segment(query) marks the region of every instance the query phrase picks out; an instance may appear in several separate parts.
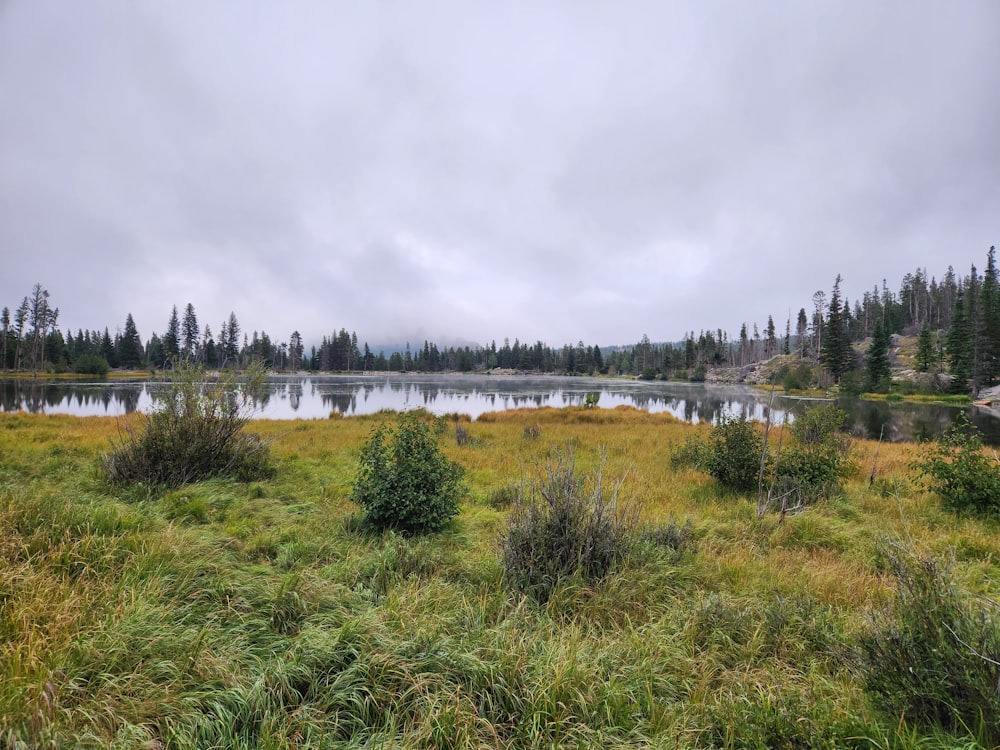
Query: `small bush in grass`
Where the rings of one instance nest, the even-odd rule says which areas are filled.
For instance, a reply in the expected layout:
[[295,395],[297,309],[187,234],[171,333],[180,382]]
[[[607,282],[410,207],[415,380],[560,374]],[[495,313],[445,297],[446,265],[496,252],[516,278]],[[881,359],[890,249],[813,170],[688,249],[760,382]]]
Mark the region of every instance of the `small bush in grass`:
[[711,453],[711,448],[703,436],[697,433],[688,435],[683,442],[675,447],[670,454],[669,460],[671,468],[675,470],[689,467],[702,470],[707,467]]
[[456,444],[460,447],[464,447],[472,444],[474,440],[467,428],[460,424],[456,423],[455,428],[455,432]]
[[638,510],[620,501],[621,482],[610,488],[605,485],[602,467],[588,481],[577,472],[572,451],[556,453],[550,462],[542,479],[522,493],[513,507],[507,528],[501,539],[501,551],[505,573],[514,588],[532,595],[542,602],[546,601],[560,582],[570,577],[578,577],[588,583],[597,583],[623,561],[632,545]]
[[1000,463],[995,456],[989,457],[983,453],[982,444],[974,428],[963,413],[947,434],[929,450],[923,461],[917,464],[921,474],[929,479],[930,489],[941,497],[945,505],[953,510],[995,516],[1000,509]]
[[675,554],[679,554],[690,547],[693,543],[694,532],[690,518],[682,525],[671,519],[669,523],[644,529],[639,538],[655,547],[667,550]]
[[541,434],[541,428],[537,425],[531,425],[523,427],[522,438],[525,440],[534,440],[539,438]]
[[753,423],[744,417],[734,417],[730,415],[724,415],[712,430],[705,468],[707,472],[727,488],[740,492],[749,492],[757,489],[763,445],[763,439]]
[[847,413],[830,404],[809,409],[792,423],[789,429],[793,438],[791,445],[782,452],[776,461],[779,489],[782,493],[793,491],[804,503],[835,495],[840,491],[840,481],[852,467],[850,460],[850,437],[840,430],[847,417]]
[[109,483],[116,485],[141,484],[174,488],[211,477],[226,476],[245,481],[268,478],[274,473],[268,445],[257,435],[243,432],[253,414],[257,398],[266,381],[266,372],[261,368],[252,368],[243,383],[237,383],[234,375],[226,373],[213,382],[207,382],[205,370],[182,362],[171,372],[171,382],[165,392],[156,396],[157,405],[152,414],[144,415],[140,430],[127,426],[102,461],[104,474]]
[[975,597],[955,584],[951,564],[918,555],[898,545],[888,545],[882,554],[897,583],[897,599],[887,610],[876,615],[873,632],[862,640],[865,686],[891,717],[926,725],[935,725],[960,733],[974,732],[986,747],[1000,743],[1000,726],[995,722],[1000,713],[1000,606],[990,600]]
[[395,433],[383,423],[378,426],[362,449],[358,469],[352,492],[351,500],[363,508],[365,524],[376,529],[394,529],[402,532],[415,533],[439,530],[458,514],[458,500],[465,489],[462,480],[463,468],[446,457],[440,449],[428,423],[415,413],[407,412],[398,416]]

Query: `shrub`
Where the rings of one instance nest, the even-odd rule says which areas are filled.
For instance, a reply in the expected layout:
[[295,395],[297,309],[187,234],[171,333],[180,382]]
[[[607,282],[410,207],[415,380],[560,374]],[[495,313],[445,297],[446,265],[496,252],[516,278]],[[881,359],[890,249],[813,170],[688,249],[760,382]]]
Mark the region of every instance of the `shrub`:
[[701,433],[687,434],[683,443],[678,444],[671,452],[669,459],[671,468],[676,470],[688,467],[699,469],[706,469],[711,453],[711,447]]
[[710,436],[706,465],[707,472],[727,488],[740,492],[747,492],[757,489],[763,446],[762,438],[752,422],[743,417],[734,417],[730,415],[724,415],[713,429]]
[[108,454],[102,458],[103,473],[108,482],[114,485],[125,485],[138,483],[173,488],[214,476],[228,476],[243,481],[268,478],[274,473],[268,445],[257,435],[243,432],[254,411],[257,396],[266,381],[266,372],[261,368],[252,369],[244,383],[238,385],[232,373],[224,374],[214,382],[208,383],[203,369],[182,362],[171,372],[171,381],[165,392],[156,396],[157,405],[152,414],[144,415],[141,430],[126,426]]
[[803,390],[810,387],[813,382],[813,373],[810,367],[804,363],[802,363],[791,369],[788,365],[783,365],[779,371],[783,388],[787,391],[799,390]]
[[574,575],[589,584],[598,582],[623,561],[632,544],[638,512],[619,501],[621,481],[609,490],[604,484],[602,467],[588,482],[577,473],[572,451],[555,453],[540,481],[529,486],[514,505],[507,528],[501,539],[502,562],[508,581],[517,589],[545,603],[561,581]]
[[94,375],[100,377],[105,377],[109,370],[109,365],[106,359],[102,356],[95,354],[84,354],[77,358],[74,363],[73,368],[76,373]]
[[922,475],[928,478],[930,489],[941,497],[946,506],[954,510],[971,512],[984,515],[997,513],[1000,508],[1000,461],[983,453],[981,440],[966,416],[962,414],[945,436],[929,450],[923,461],[916,465]]
[[792,445],[777,459],[778,482],[784,492],[793,489],[804,500],[812,500],[838,492],[841,478],[850,468],[850,438],[840,430],[847,417],[847,413],[830,404],[809,409],[792,423],[790,429],[793,439]]
[[970,731],[985,735],[978,739],[990,748],[1000,741],[1000,729],[994,720],[1000,713],[1000,620],[997,603],[973,596],[956,585],[949,565],[917,555],[897,545],[891,545],[884,555],[897,583],[897,597],[894,603],[877,617],[873,632],[862,640],[865,687],[893,719],[940,726],[964,734]]
[[361,451],[358,473],[354,483],[351,500],[363,508],[365,524],[377,529],[394,529],[408,534],[440,530],[458,513],[458,500],[465,488],[462,483],[463,467],[447,459],[439,447],[428,423],[412,411],[398,415],[395,433],[383,423],[376,428]]

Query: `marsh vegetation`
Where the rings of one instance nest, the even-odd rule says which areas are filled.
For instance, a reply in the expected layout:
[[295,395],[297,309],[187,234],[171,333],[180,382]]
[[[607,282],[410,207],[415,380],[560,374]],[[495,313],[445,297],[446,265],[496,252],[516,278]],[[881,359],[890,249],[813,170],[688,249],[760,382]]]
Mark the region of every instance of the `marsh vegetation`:
[[[922,446],[854,440],[837,488],[796,513],[758,512],[756,493],[726,489],[702,467],[671,457],[694,439],[710,443],[710,428],[632,409],[523,409],[469,419],[418,414],[445,457],[463,468],[464,494],[451,521],[425,533],[372,529],[351,499],[366,444],[390,414],[307,422],[255,421],[252,429],[271,446],[274,474],[249,481],[218,476],[173,487],[107,483],[99,461],[119,432],[115,419],[0,414],[0,746],[122,748],[385,747],[647,747],[988,748],[1000,743],[996,686],[999,535],[996,515],[957,512],[927,487],[915,463],[927,459]],[[633,510],[617,528],[628,543],[594,574],[572,566],[546,578],[544,595],[510,565],[508,533],[534,488],[544,494],[611,503]],[[469,439],[453,439],[459,424]],[[595,493],[598,469],[606,483]]]

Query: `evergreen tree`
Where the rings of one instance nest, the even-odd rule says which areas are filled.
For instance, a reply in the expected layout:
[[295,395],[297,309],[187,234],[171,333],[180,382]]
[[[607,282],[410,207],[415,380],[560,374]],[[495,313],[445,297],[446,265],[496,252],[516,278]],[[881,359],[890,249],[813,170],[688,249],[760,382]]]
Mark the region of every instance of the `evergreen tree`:
[[225,358],[226,365],[237,367],[239,363],[240,348],[239,341],[240,327],[234,312],[231,312],[227,322],[223,324],[223,350],[221,353]]
[[117,359],[119,366],[132,369],[141,368],[143,350],[142,343],[131,313],[126,316],[124,330],[117,346]]
[[174,305],[168,322],[167,330],[161,340],[165,351],[165,356],[174,359],[178,358],[180,353],[180,322],[176,305]]
[[932,363],[935,361],[935,356],[932,332],[928,324],[924,324],[921,330],[918,341],[916,359],[916,368],[918,372],[928,372]]
[[870,392],[887,392],[891,379],[891,368],[888,356],[889,340],[889,335],[882,324],[881,320],[876,320],[871,343],[868,350],[866,363],[867,381],[866,389]]
[[797,318],[796,336],[797,346],[799,353],[800,359],[805,359],[808,349],[808,319],[807,314],[804,308],[800,308]]
[[949,370],[951,377],[951,391],[955,393],[970,393],[974,359],[973,350],[973,333],[965,299],[965,289],[959,289],[956,294],[955,305],[947,338],[946,348],[949,364]]
[[182,352],[184,357],[190,359],[195,358],[198,348],[200,328],[197,319],[193,305],[189,302],[186,306],[181,328],[182,344]]
[[9,308],[5,306],[0,314],[0,325],[2,325],[2,341],[0,341],[0,347],[3,347],[0,351],[0,369],[4,370],[8,369],[7,357],[9,332],[10,330],[10,313]]
[[828,309],[827,319],[824,325],[825,333],[821,349],[821,361],[830,373],[835,382],[839,382],[842,375],[850,369],[852,363],[853,355],[845,326],[840,294],[841,275],[837,274]]
[[998,289],[998,276],[995,257],[995,247],[991,246],[988,255],[987,264],[981,284],[980,301],[978,308],[978,318],[974,330],[977,341],[975,349],[976,353],[975,379],[979,385],[987,386],[992,385],[997,381],[998,369],[998,358],[1000,358],[1000,289]]

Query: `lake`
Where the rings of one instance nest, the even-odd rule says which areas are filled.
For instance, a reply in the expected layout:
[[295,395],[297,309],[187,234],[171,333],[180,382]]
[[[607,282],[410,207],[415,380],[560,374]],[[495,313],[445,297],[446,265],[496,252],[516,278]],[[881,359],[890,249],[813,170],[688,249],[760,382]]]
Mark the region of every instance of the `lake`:
[[[609,409],[624,404],[651,412],[666,412],[691,423],[708,422],[715,425],[725,413],[764,421],[768,406],[768,393],[743,386],[549,376],[542,377],[494,375],[379,375],[277,375],[269,378],[269,392],[260,404],[258,417],[270,419],[307,419],[326,418],[335,411],[347,416],[374,413],[381,410],[423,408],[435,414],[462,413],[476,417],[485,412],[511,409],[582,405],[588,393],[599,393],[598,407]],[[20,380],[0,380],[0,412],[20,411],[83,416],[120,416],[137,410],[149,411],[155,403],[155,395],[165,387],[164,381],[102,381]],[[881,431],[891,441],[931,439],[945,431],[960,412],[966,412],[988,444],[1000,445],[1000,419],[973,407],[877,402],[841,398],[836,403],[848,412],[853,434],[877,439]],[[787,413],[791,419],[817,401],[776,395],[772,407],[772,420],[780,422]]]

